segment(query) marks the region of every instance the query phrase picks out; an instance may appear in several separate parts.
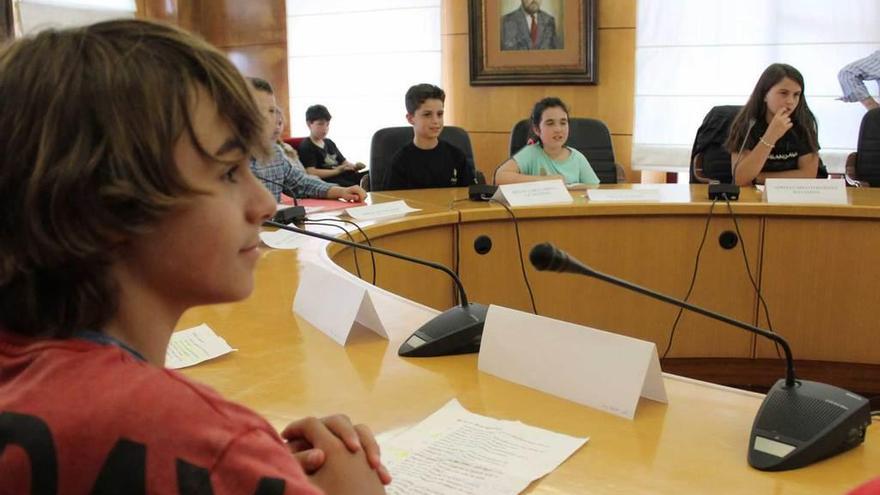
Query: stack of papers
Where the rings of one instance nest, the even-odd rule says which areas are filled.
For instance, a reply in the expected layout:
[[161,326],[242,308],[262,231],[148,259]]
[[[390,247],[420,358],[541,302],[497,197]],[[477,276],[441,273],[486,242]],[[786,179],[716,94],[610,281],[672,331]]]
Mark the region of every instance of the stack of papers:
[[381,446],[383,462],[393,476],[393,482],[387,489],[388,494],[516,494],[526,489],[531,482],[548,474],[584,444],[589,439],[569,436],[526,425],[520,422],[499,420],[470,413],[461,406],[457,400],[452,400],[418,425],[395,435],[380,435],[378,439]]

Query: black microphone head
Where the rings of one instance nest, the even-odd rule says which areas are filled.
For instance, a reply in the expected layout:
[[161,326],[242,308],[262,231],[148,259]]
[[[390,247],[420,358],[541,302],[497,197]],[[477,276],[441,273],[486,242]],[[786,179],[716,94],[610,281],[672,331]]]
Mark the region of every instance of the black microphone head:
[[534,268],[540,271],[551,270],[553,265],[557,250],[552,244],[545,242],[534,246],[530,252],[529,259]]

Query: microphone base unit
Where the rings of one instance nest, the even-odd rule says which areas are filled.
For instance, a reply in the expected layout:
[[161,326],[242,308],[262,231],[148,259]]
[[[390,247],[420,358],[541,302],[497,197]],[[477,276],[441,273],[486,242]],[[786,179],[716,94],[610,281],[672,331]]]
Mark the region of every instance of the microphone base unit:
[[498,188],[498,186],[485,184],[475,184],[469,186],[468,189],[469,199],[473,201],[489,201],[494,195]]
[[740,193],[740,186],[733,184],[709,184],[708,189],[708,198],[711,200],[724,200],[725,198],[730,201],[737,201]]
[[767,394],[754,421],[749,443],[748,462],[753,468],[764,471],[784,471],[802,467],[851,449],[864,442],[866,429],[871,424],[870,403],[865,398],[841,388],[826,384],[798,379],[795,386],[787,387],[785,379],[779,379]]
[[287,225],[293,223],[299,226],[304,225],[306,214],[305,207],[301,206],[291,206],[278,210],[273,218],[273,221]]
[[399,348],[398,355],[405,357],[430,357],[474,353],[479,351],[485,321],[488,307],[478,303],[471,303],[466,306],[457,306],[445,311],[427,322],[413,333]]

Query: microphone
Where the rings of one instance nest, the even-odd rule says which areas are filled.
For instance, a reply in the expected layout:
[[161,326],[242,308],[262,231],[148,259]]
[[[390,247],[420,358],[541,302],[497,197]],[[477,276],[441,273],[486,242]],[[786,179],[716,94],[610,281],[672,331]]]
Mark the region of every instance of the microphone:
[[725,199],[734,201],[738,199],[740,188],[735,182],[735,174],[738,166],[743,157],[742,153],[752,130],[756,122],[756,118],[751,118],[745,135],[739,149],[737,161],[732,166],[732,184],[710,184],[708,188],[708,197],[713,200],[720,199]]
[[508,157],[494,168],[492,180],[492,184],[478,184],[470,185],[468,191],[470,200],[475,201],[489,201],[494,195],[498,188],[497,183],[497,173],[501,166],[511,158]]
[[822,383],[796,379],[791,351],[788,342],[780,335],[592,269],[551,244],[545,243],[534,246],[530,254],[530,261],[536,270],[574,273],[589,276],[694,312],[765,337],[779,344],[786,357],[786,378],[778,380],[767,394],[754,420],[749,442],[748,461],[752,467],[765,471],[780,471],[798,468],[851,449],[864,441],[866,428],[871,424],[870,403],[865,398],[841,388]]
[[367,251],[414,263],[441,271],[450,276],[456,285],[460,299],[460,305],[450,308],[427,322],[414,332],[399,348],[398,355],[406,357],[429,357],[471,353],[475,353],[479,351],[484,324],[488,307],[478,303],[469,303],[463,284],[457,275],[447,267],[441,264],[409,256],[374,246],[366,246],[361,244],[267,220],[262,225],[277,228]]
[[[287,224],[294,223],[298,225],[303,225],[306,219],[306,212],[305,207],[299,205],[294,193],[291,197],[295,205],[279,209],[273,217],[273,221],[283,224]],[[282,191],[287,187],[282,183],[266,178],[254,173],[255,177],[260,180],[281,187]]]

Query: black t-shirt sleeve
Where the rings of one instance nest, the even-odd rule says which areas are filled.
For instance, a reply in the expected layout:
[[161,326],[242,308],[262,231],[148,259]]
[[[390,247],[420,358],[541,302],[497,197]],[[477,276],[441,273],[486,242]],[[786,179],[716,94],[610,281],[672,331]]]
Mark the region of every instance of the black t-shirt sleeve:
[[309,138],[305,138],[300,144],[298,151],[300,160],[304,167],[315,167],[318,163],[318,153],[317,147],[313,144]]
[[391,190],[404,189],[408,188],[409,181],[407,174],[407,146],[397,151],[392,158],[389,171],[385,183],[385,190]]

